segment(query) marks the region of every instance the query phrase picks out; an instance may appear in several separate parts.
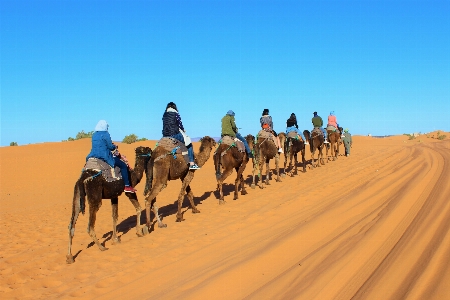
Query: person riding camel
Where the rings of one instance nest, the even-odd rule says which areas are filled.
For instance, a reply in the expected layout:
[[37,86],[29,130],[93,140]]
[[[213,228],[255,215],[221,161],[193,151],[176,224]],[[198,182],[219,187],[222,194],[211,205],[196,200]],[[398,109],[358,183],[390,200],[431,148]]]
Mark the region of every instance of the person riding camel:
[[[163,128],[162,133],[163,137],[172,137],[185,144],[185,140],[184,135],[186,134],[182,123],[181,118],[176,105],[174,102],[169,102],[166,107],[165,111],[162,118],[163,124]],[[189,170],[197,170],[201,168],[195,163],[194,153],[192,143],[190,143],[186,146],[188,150],[189,164]]]
[[298,126],[296,116],[294,113],[292,113],[289,118],[288,120],[287,118],[286,124],[287,128],[286,129],[286,136],[289,132],[294,131],[302,138],[306,145],[309,145],[309,143],[305,138],[305,137],[301,131],[299,129],[298,131]]
[[241,142],[242,141],[245,147],[247,154],[249,158],[253,158],[253,155],[246,140],[238,131],[238,129],[235,123],[235,113],[231,110],[229,110],[225,116],[221,119],[222,127],[221,137],[223,137],[227,135],[234,139],[234,138],[238,138]]
[[325,129],[321,126],[323,126],[323,121],[321,117],[319,116],[318,116],[317,112],[315,112],[313,113],[314,117],[312,119],[312,123],[314,128],[319,128],[322,132],[324,136],[324,143],[326,144],[330,143],[327,140],[327,135]]
[[269,114],[269,109],[264,109],[262,115],[261,119],[260,117],[260,122],[262,129],[273,134],[276,138],[277,143],[277,147],[279,148],[278,152],[281,153],[283,153],[283,148],[282,150],[281,144],[279,138],[277,134],[273,129],[273,125],[272,118]]
[[[328,117],[328,122],[327,126],[333,126],[337,131],[339,128],[339,124],[337,122],[337,117],[335,115],[334,111],[331,111],[329,116]],[[341,131],[341,137],[343,137],[343,133]]]
[[131,186],[128,174],[128,167],[126,157],[121,159],[121,155],[118,151],[118,147],[114,144],[112,142],[110,135],[108,131],[109,127],[108,123],[104,120],[100,120],[97,124],[94,132],[92,136],[92,145],[90,153],[86,156],[86,161],[90,158],[97,158],[102,160],[109,164],[112,167],[118,166],[120,168],[123,181],[125,185],[124,191],[127,193],[134,193],[137,191]]

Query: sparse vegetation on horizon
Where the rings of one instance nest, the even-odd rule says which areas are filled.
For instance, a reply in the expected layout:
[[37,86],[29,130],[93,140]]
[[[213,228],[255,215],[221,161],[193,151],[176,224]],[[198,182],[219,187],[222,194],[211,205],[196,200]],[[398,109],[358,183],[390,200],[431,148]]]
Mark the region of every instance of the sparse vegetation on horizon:
[[71,137],[70,136],[67,140],[63,140],[63,142],[66,141],[71,141],[78,140],[84,138],[92,138],[94,131],[87,132],[87,133],[83,130],[80,132],[78,132],[75,138]]
[[18,143],[16,142],[12,142],[11,141],[10,146],[18,146]]
[[142,141],[146,141],[147,139],[148,138],[144,138],[138,139],[138,136],[134,134],[132,134],[125,136],[125,137],[122,141],[122,143],[130,144],[136,142]]

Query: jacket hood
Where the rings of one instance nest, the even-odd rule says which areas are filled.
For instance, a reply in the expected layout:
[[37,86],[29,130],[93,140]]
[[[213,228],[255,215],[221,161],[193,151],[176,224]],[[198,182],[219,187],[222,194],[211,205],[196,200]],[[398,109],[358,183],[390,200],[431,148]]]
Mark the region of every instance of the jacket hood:
[[104,120],[100,120],[97,124],[95,128],[95,131],[108,131],[109,127],[108,123]]

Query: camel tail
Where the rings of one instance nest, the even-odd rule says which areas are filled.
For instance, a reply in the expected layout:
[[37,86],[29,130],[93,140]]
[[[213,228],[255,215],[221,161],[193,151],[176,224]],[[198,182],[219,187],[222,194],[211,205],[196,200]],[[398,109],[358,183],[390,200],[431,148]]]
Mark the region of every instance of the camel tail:
[[86,203],[86,194],[83,182],[81,181],[77,181],[74,188],[74,197],[73,201],[74,205],[78,202],[80,207],[80,210],[84,216],[85,213]]

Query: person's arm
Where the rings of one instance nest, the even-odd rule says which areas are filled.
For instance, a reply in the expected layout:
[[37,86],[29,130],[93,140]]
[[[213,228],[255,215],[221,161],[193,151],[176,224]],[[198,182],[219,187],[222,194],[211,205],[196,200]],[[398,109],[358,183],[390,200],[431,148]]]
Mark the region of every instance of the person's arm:
[[176,118],[178,125],[178,126],[181,130],[185,131],[184,127],[183,126],[181,119],[181,117],[177,112],[176,117]]
[[113,144],[110,136],[109,132],[105,132],[105,134],[103,136],[103,140],[104,140],[106,144],[108,149],[111,151],[115,150],[117,148],[116,145]]
[[320,116],[320,127],[323,127],[323,120]]
[[268,122],[270,122],[269,125],[272,130],[273,130],[273,123],[271,115],[269,118],[270,121]]
[[233,131],[236,133],[238,132],[238,129],[235,123],[235,119],[236,118],[232,117],[230,119],[231,126]]

